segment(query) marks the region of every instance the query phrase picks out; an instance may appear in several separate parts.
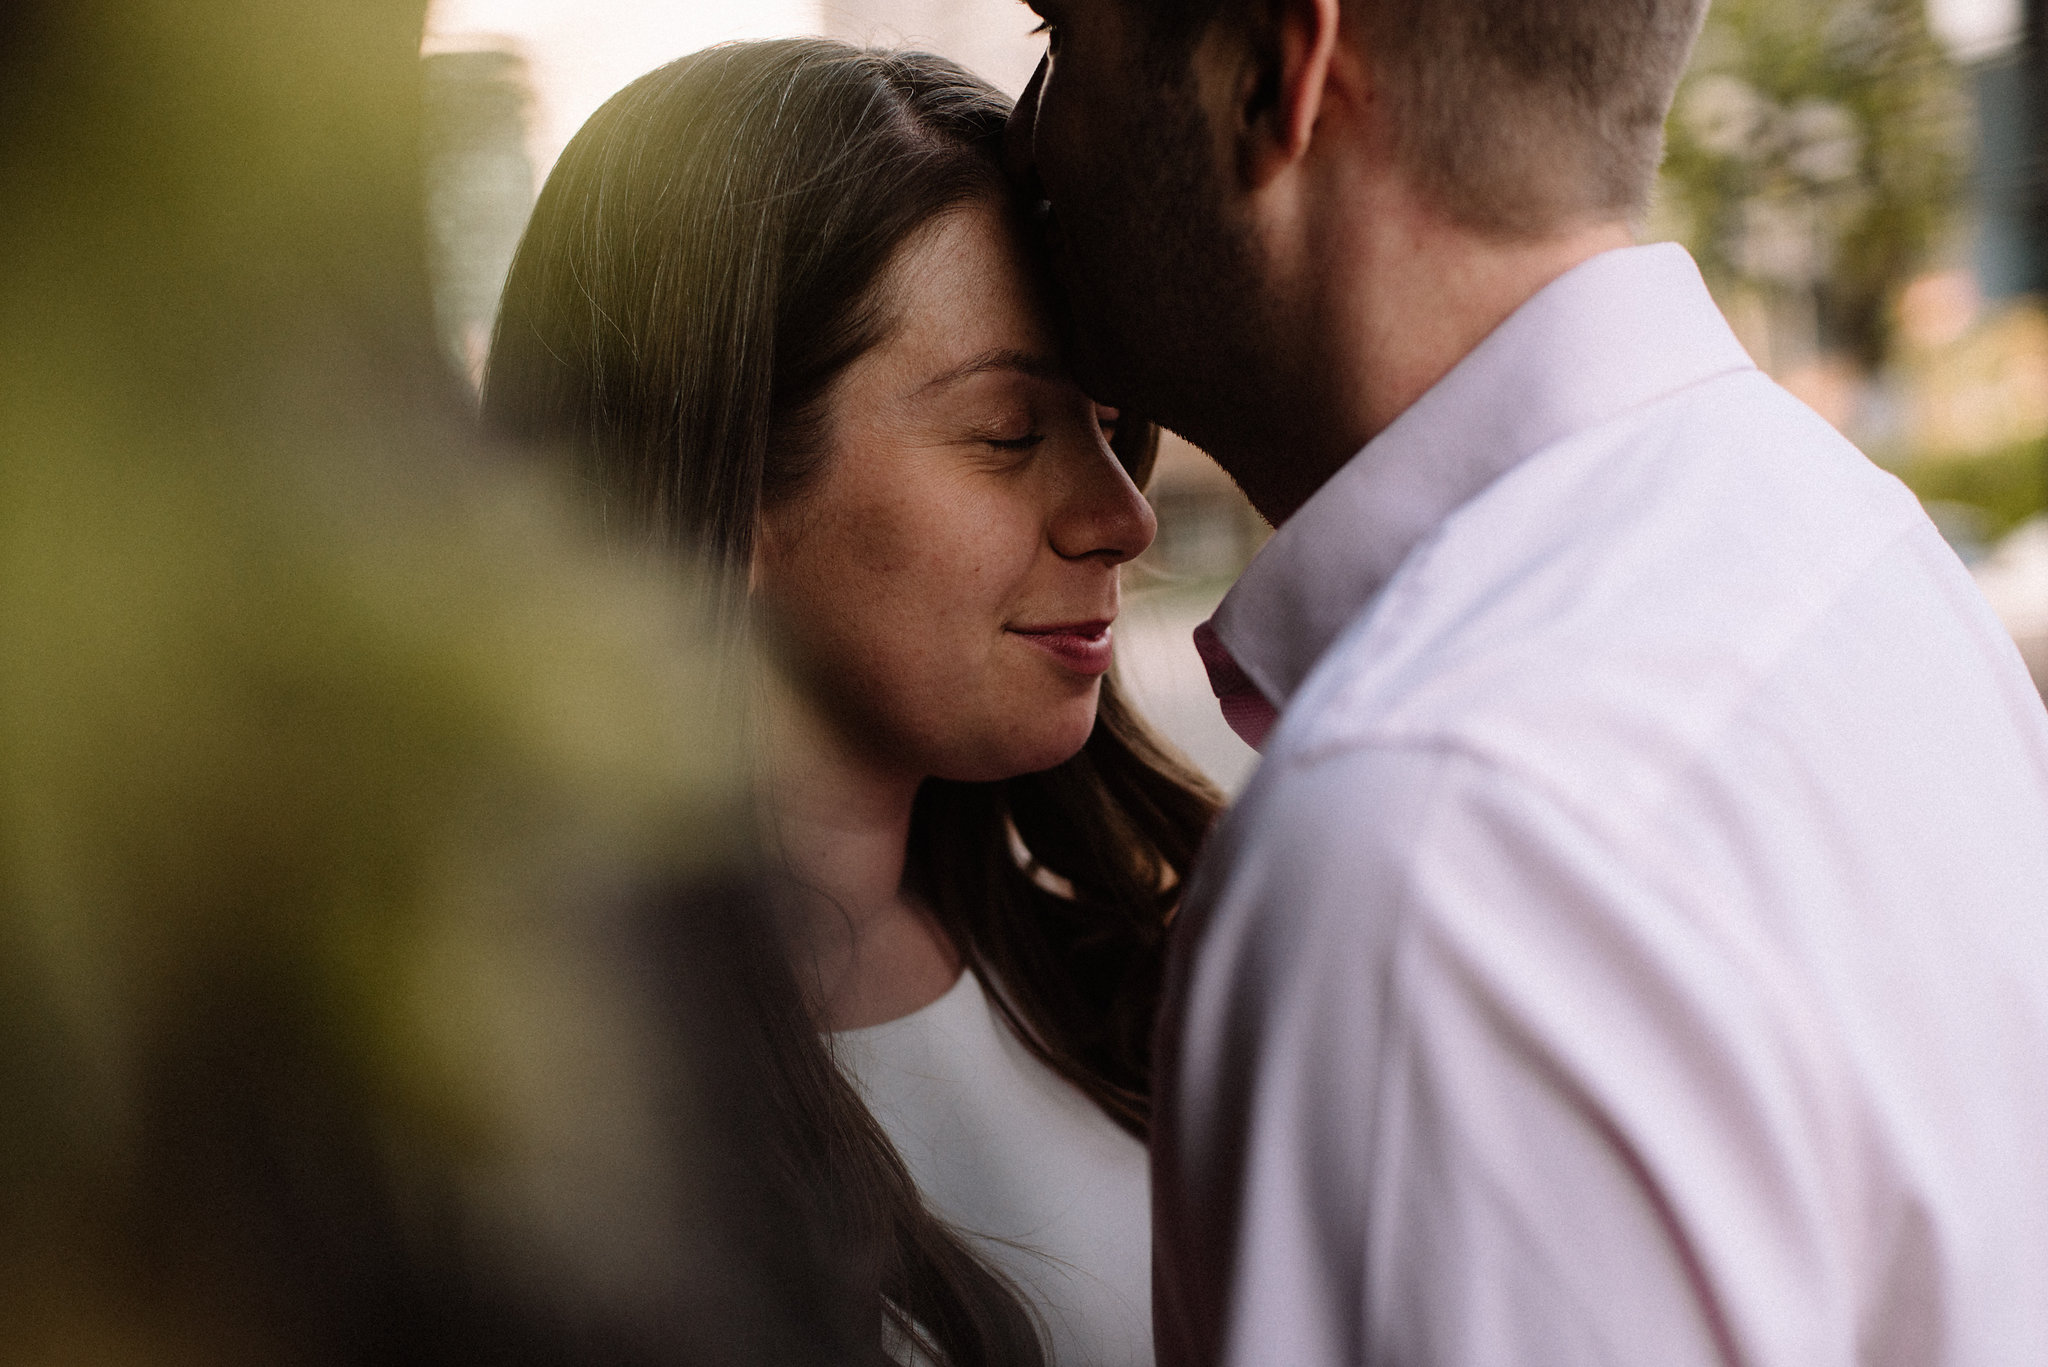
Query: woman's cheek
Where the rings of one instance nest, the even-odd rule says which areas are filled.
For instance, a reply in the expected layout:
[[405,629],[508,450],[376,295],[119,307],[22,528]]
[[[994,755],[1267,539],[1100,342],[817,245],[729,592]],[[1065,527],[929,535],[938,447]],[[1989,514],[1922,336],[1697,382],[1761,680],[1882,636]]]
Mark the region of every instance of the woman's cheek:
[[901,517],[902,508],[880,509],[853,529],[845,553],[824,569],[830,579],[818,587],[833,598],[844,648],[861,654],[874,686],[905,699],[923,713],[957,709],[977,687],[989,653],[1003,626],[999,609],[990,599],[987,549],[957,526]]
[[1058,601],[1032,594],[1032,576],[1042,557],[1042,523],[1014,485],[944,480],[928,470],[888,488],[840,489],[807,529],[799,548],[804,648],[818,685],[876,741],[920,754],[938,770],[986,778],[982,770],[1034,768],[1041,750],[1055,762],[1087,732],[1093,710],[1046,677],[1049,665],[1006,634],[1013,615],[1058,611]]

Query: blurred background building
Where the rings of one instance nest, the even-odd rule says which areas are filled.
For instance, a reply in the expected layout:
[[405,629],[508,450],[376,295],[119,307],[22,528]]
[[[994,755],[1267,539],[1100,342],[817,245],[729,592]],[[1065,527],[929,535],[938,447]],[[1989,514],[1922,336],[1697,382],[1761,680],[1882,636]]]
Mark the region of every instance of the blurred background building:
[[[1647,236],[1684,241],[1759,363],[1918,492],[2048,686],[2048,170],[2048,0],[1717,0],[1672,114],[1668,160]],[[1036,18],[1019,0],[445,0],[437,0],[428,28],[431,205],[443,344],[473,374],[525,206],[562,145],[603,98],[648,68],[716,41],[808,32],[950,55],[1012,93],[1020,92],[1043,49]],[[1188,637],[1269,532],[1220,469],[1192,447],[1169,438],[1150,492],[1160,515],[1160,537],[1132,574],[1119,658],[1134,697],[1213,775],[1234,789],[1255,758],[1220,721]]]
[[430,270],[435,284],[437,329],[443,348],[475,385],[479,381],[502,286],[537,189],[528,137],[532,85],[525,56],[508,46],[482,44],[424,54],[423,139]]

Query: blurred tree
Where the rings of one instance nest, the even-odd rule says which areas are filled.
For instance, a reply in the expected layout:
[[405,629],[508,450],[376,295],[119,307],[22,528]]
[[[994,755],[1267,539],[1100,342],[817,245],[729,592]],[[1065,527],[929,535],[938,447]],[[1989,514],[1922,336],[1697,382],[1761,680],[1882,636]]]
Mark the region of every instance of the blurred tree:
[[2029,145],[2026,160],[2032,188],[2030,207],[2035,246],[2029,283],[2036,289],[2048,289],[2048,0],[2025,0],[2022,49],[2026,78],[2021,99]]
[[1867,367],[1882,362],[1889,344],[1890,298],[1928,254],[1955,203],[1966,171],[1967,117],[1956,70],[1928,29],[1922,0],[1717,0],[1670,119],[1659,209],[1665,229],[1688,245],[1717,290],[1750,294],[1770,308],[1779,335],[1805,333],[1804,345],[1847,353]]
[[253,1367],[791,1367],[880,1361],[878,1241],[833,1181],[846,1133],[819,1134],[783,1080],[831,1070],[753,887],[744,781],[717,643],[702,636],[679,573],[604,550],[572,495],[479,443],[469,404],[433,346],[420,189],[420,32],[426,0],[7,0],[0,4],[0,619],[0,1364]]

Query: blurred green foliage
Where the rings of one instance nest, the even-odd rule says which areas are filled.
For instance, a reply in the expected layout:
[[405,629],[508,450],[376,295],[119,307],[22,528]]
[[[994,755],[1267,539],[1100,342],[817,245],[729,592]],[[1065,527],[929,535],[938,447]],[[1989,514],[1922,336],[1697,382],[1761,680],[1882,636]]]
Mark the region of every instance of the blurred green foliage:
[[417,145],[420,0],[17,0],[0,20],[0,562],[0,1363],[371,1361],[328,1332],[352,1305],[368,1334],[404,1337],[400,1269],[487,1281],[485,1246],[519,1262],[517,1276],[623,1321],[671,1316],[706,1241],[677,1219],[712,1207],[691,1185],[712,1108],[686,1105],[702,1060],[682,1057],[618,963],[620,922],[634,893],[737,870],[748,826],[734,726],[715,698],[721,670],[677,571],[603,551],[569,491],[480,447],[432,342],[420,245]]
[[1994,541],[2048,507],[2048,438],[2039,438],[1975,456],[1919,460],[1895,472],[1924,502],[1958,504],[1977,510],[1983,520],[1978,533],[1987,541]]
[[1957,71],[1928,29],[1923,0],[1715,0],[1670,120],[1659,211],[1667,228],[1690,248],[1717,289],[1748,289],[1770,300],[1792,299],[1815,309],[1820,342],[1875,367],[1887,353],[1893,294],[1923,262],[1955,206],[1967,167],[1968,120]]

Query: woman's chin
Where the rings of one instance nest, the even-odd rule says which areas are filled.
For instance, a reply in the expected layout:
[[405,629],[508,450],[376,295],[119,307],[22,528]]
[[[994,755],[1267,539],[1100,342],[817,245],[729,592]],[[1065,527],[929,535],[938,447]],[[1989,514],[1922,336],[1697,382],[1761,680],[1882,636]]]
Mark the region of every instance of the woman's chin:
[[1054,719],[1041,716],[1036,726],[1014,726],[991,738],[986,746],[971,747],[975,753],[962,755],[957,763],[947,766],[934,776],[965,782],[994,782],[1054,768],[1079,754],[1093,729],[1095,708],[1091,705],[1084,716],[1060,719],[1060,725],[1045,724]]

